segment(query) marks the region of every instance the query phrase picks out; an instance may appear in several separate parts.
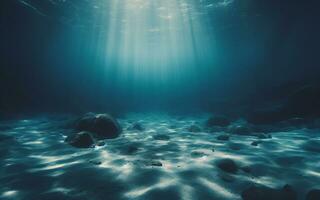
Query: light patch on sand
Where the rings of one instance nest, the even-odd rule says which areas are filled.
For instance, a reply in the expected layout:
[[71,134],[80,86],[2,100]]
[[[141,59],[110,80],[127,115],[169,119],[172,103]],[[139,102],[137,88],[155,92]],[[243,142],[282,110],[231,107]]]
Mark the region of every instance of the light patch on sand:
[[238,199],[240,198],[236,195],[232,193],[223,187],[215,183],[210,181],[205,178],[199,178],[199,180],[201,183],[215,192],[219,193],[219,194],[225,198],[230,199]]
[[4,198],[13,198],[17,196],[18,192],[19,191],[12,190],[7,191],[3,192],[1,196]]

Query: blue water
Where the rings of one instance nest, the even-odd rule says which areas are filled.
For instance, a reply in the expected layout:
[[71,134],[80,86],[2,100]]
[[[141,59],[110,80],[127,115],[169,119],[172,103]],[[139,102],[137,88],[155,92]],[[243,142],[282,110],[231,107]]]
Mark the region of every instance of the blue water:
[[[320,71],[318,55],[320,29],[318,25],[319,14],[317,1],[235,0],[1,0],[0,7],[0,164],[0,199],[34,200],[59,199],[90,199],[94,200],[143,199],[176,199],[191,200],[196,199],[293,200],[300,199],[319,200],[320,176],[319,168],[320,92]],[[66,139],[78,134],[77,123],[86,116],[96,116],[92,119],[95,124],[100,115],[83,115],[88,112],[110,114],[122,130],[118,137],[101,141],[94,131],[87,133],[93,142],[88,148],[78,149]],[[236,165],[222,170],[219,163],[225,161]],[[211,119],[219,121],[214,125],[210,124]]]

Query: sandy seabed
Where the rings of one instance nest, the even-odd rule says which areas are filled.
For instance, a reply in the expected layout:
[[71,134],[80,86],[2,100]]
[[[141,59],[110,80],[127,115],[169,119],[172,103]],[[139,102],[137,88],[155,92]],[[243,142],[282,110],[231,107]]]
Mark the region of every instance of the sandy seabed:
[[[303,147],[308,141],[320,141],[319,130],[299,129],[282,132],[271,132],[272,138],[260,140],[256,137],[250,136],[231,135],[229,140],[220,140],[216,137],[226,133],[203,130],[199,132],[188,132],[188,127],[193,124],[198,124],[201,128],[208,115],[191,116],[171,116],[163,114],[152,114],[130,114],[119,119],[123,132],[119,138],[104,141],[105,145],[87,149],[80,149],[72,147],[63,141],[71,131],[57,126],[64,118],[49,116],[36,117],[20,120],[1,121],[0,140],[0,199],[31,200],[83,200],[102,200],[143,199],[190,200],[197,199],[234,200],[241,199],[241,192],[252,185],[262,185],[274,188],[280,188],[289,183],[298,194],[299,199],[303,199],[309,190],[320,186],[320,153]],[[239,169],[236,173],[229,173],[222,170],[216,165],[217,161],[226,158],[232,159],[237,165]],[[144,126],[144,131],[128,129],[133,122],[138,122]],[[256,147],[252,145],[252,141],[261,141]]]

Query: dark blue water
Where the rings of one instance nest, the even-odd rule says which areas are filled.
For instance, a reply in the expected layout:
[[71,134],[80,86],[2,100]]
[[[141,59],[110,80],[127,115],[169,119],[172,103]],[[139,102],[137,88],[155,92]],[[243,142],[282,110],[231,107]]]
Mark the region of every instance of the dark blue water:
[[[187,199],[305,199],[310,190],[320,188],[319,162],[320,76],[319,48],[318,1],[236,0],[1,0],[0,8],[0,161],[3,168],[0,172],[0,199]],[[117,138],[104,138],[102,146],[95,127],[87,130],[93,139],[91,148],[77,149],[67,140],[80,130],[76,128],[79,120],[88,117],[87,112],[108,113],[114,117],[122,131]],[[226,170],[219,167],[223,159],[230,159],[236,163]],[[96,125],[99,115],[92,115],[88,122]],[[320,199],[318,189],[307,199]],[[256,197],[260,191],[264,195]]]

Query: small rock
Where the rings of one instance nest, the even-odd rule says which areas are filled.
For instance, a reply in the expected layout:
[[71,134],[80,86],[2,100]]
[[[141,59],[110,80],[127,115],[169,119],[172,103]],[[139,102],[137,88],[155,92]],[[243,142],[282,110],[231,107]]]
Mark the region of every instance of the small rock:
[[160,140],[165,141],[170,140],[170,137],[168,135],[162,134],[156,134],[158,135],[154,135],[153,138],[156,140]]
[[238,171],[238,167],[234,161],[230,159],[221,159],[216,162],[217,167],[226,172],[231,173],[236,173]]
[[195,132],[193,133],[201,132],[201,128],[199,126],[195,125],[191,125],[188,129],[189,132]]
[[149,166],[162,167],[163,165],[160,161],[156,161],[154,160],[149,162],[145,165]]
[[88,161],[92,164],[97,165],[101,165],[103,163],[100,161],[90,160],[92,161]]
[[217,138],[217,140],[226,141],[227,141],[231,138],[230,137],[229,135],[219,135]]
[[103,141],[99,141],[95,144],[98,146],[100,146],[100,147],[105,145],[106,143]]
[[306,197],[306,200],[320,200],[320,189],[313,189],[309,191]]
[[67,137],[65,141],[71,145],[78,148],[89,148],[93,146],[94,142],[94,140],[90,133],[88,132],[82,131],[84,132],[80,132]]
[[226,118],[221,116],[217,116],[213,117],[210,117],[207,121],[206,125],[209,127],[217,126],[226,127],[230,125],[230,123],[229,119]]
[[253,146],[257,146],[262,142],[260,141],[254,141],[250,144]]

